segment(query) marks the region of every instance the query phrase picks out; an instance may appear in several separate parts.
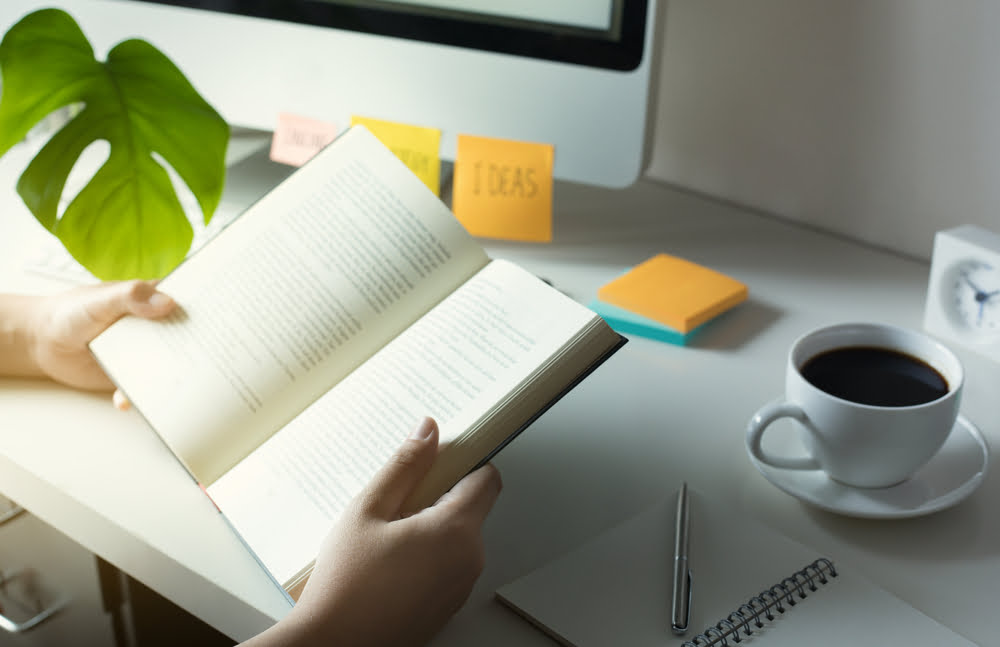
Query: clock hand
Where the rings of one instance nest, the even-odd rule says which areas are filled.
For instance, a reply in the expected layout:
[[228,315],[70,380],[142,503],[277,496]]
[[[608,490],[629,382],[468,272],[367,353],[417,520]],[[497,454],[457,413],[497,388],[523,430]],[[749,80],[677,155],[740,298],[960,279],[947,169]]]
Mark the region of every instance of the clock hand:
[[975,297],[976,302],[978,303],[977,320],[977,326],[981,325],[984,309],[988,301],[989,301],[1000,293],[1000,288],[989,293],[977,290]]
[[975,290],[974,300],[978,306],[976,314],[976,327],[981,326],[985,307],[988,301],[998,294],[1000,294],[1000,289],[989,292],[979,289],[964,273],[961,278],[971,287]]
[[981,295],[986,293],[978,287],[966,274],[962,274],[961,277],[976,293],[977,301]]
[[975,297],[975,301],[981,305],[990,300],[994,297],[1000,294],[1000,289],[988,293],[984,291],[977,291]]

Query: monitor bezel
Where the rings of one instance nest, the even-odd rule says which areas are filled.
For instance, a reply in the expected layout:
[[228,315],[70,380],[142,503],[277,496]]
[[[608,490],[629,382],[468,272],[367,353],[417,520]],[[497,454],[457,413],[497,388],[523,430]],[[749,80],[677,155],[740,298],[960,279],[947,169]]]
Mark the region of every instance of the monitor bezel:
[[622,4],[621,18],[615,35],[610,36],[602,31],[576,28],[567,29],[543,23],[479,22],[442,16],[336,4],[317,0],[242,0],[237,3],[232,0],[131,0],[241,15],[413,40],[620,71],[633,71],[640,65],[644,53],[648,0],[619,0]]

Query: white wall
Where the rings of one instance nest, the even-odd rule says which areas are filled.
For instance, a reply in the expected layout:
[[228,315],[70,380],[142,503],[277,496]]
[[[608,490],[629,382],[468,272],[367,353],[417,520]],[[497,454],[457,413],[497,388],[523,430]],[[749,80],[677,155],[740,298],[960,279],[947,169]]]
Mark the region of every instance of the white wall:
[[915,256],[929,259],[934,231],[971,222],[1000,232],[1000,1],[978,0],[668,0],[649,176]]

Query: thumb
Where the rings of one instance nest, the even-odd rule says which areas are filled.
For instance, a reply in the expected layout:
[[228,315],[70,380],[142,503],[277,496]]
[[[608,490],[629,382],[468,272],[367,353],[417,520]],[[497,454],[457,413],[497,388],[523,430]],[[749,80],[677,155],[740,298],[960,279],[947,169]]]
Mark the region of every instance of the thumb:
[[93,319],[108,325],[124,315],[131,314],[146,318],[155,318],[163,316],[170,312],[176,304],[170,297],[156,290],[156,282],[152,281],[133,280],[119,283],[112,283],[93,291],[89,296],[89,303],[87,309]]
[[365,489],[360,498],[360,505],[364,510],[380,519],[389,520],[398,520],[403,503],[429,470],[436,456],[439,436],[436,422],[430,418],[424,418],[389,460],[379,471]]
[[156,318],[166,316],[176,307],[176,303],[168,296],[156,290],[156,283],[152,281],[133,280],[124,282],[110,283],[83,290],[73,303],[68,325],[79,335],[88,340],[96,336],[124,315],[131,314],[146,318]]

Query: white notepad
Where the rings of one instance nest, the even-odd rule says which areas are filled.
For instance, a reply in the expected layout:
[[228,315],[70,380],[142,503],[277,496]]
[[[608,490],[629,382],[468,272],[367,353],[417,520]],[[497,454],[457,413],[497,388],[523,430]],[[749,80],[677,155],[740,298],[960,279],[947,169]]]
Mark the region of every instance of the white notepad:
[[904,645],[913,646],[974,645],[965,639],[853,571],[835,555],[821,555],[694,492],[690,491],[692,597],[690,628],[685,636],[677,636],[670,631],[671,579],[673,557],[675,497],[650,508],[560,558],[496,590],[499,599],[562,644],[583,647],[623,645],[657,647],[682,645],[728,617],[745,602],[822,557],[831,560],[838,574],[802,599],[796,595],[796,603],[765,624],[748,637],[741,633],[741,646]]

